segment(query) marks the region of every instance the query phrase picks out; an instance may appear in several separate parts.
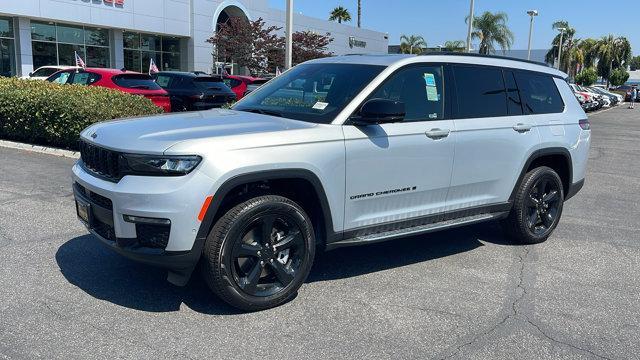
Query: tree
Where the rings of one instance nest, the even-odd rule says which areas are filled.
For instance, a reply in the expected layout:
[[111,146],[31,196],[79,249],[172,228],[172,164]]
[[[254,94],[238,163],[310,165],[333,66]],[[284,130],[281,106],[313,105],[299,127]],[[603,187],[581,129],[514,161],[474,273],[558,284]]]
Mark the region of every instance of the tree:
[[[572,61],[572,55],[576,55],[576,51],[574,51],[579,41],[574,39],[576,32],[574,28],[570,26],[568,22],[564,20],[560,20],[552,23],[552,29],[557,31],[560,29],[566,29],[561,33],[559,32],[552,41],[552,47],[545,56],[545,61],[550,64],[554,64],[558,56],[559,48],[562,48],[562,59],[559,59],[559,66],[560,70],[568,72],[571,67]],[[581,49],[580,53],[584,56],[584,52]],[[560,39],[562,36],[562,44],[560,44]]]
[[597,40],[590,38],[582,40],[578,43],[578,46],[582,52],[584,60],[583,63],[584,67],[594,67],[597,57],[597,53],[596,49],[597,45]]
[[586,86],[590,86],[594,84],[597,80],[598,78],[597,71],[593,68],[587,68],[578,73],[575,77],[575,82],[581,85]]
[[[292,47],[292,61],[294,65],[313,59],[331,56],[333,54],[327,51],[328,46],[333,40],[330,33],[323,34],[319,34],[309,31],[297,31],[292,34],[292,38],[293,42]],[[278,49],[275,49],[269,53],[268,60],[269,68],[272,70],[278,67],[284,67],[284,52],[282,47]],[[281,38],[282,43],[284,44],[284,38]]]
[[[476,39],[480,40],[479,53],[484,54],[493,54],[496,52],[495,47],[496,44],[500,46],[503,52],[511,48],[515,37],[507,25],[508,15],[503,12],[492,13],[487,11],[478,17],[474,17],[473,26],[472,39]],[[469,22],[469,17],[466,17],[465,22]]]
[[447,41],[444,43],[444,47],[447,51],[458,52],[464,52],[465,50],[465,42],[461,40],[456,40],[452,41]]
[[403,35],[400,37],[401,43],[400,47],[401,53],[408,54],[417,54],[422,53],[423,49],[427,47],[427,44],[425,40],[422,36],[414,35],[406,36],[408,35]]
[[238,17],[232,17],[225,23],[220,25],[219,30],[207,41],[215,46],[218,58],[225,62],[232,59],[240,66],[245,67],[253,74],[257,74],[268,72],[269,66],[267,59],[269,54],[275,49],[283,49],[285,40],[274,33],[282,28],[274,26],[265,27],[265,23],[262,18],[252,21]]
[[609,79],[610,84],[614,86],[619,86],[624,84],[629,78],[629,73],[623,68],[618,68],[614,70],[613,70]]
[[360,28],[361,26],[362,8],[361,4],[361,0],[357,0],[357,27]]
[[338,23],[347,22],[351,21],[351,16],[347,9],[341,6],[338,6],[331,11],[329,19],[331,21],[337,21]]
[[637,57],[633,57],[629,64],[632,71],[640,70],[640,56],[635,56]]
[[613,69],[622,67],[629,63],[632,57],[631,46],[628,40],[624,37],[614,37],[613,35],[603,36],[597,43],[596,50],[599,61],[597,66],[598,74],[608,81],[606,82],[609,84]]

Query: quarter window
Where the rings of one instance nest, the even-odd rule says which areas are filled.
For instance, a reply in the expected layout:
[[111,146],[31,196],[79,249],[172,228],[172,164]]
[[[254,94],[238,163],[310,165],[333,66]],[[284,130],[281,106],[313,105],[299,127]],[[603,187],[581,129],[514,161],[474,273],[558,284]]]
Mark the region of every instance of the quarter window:
[[564,110],[564,104],[561,96],[553,79],[550,75],[541,74],[529,72],[516,72],[515,76],[523,101],[526,114],[537,114],[560,113]]
[[506,116],[508,113],[505,86],[501,69],[496,68],[473,66],[454,66],[455,81],[456,87],[458,107],[458,118],[476,118]]
[[376,98],[380,98],[404,102],[406,113],[404,120],[405,122],[417,121],[436,120],[444,118],[444,99],[443,66],[413,66],[401,70],[395,74],[373,93],[370,99]]

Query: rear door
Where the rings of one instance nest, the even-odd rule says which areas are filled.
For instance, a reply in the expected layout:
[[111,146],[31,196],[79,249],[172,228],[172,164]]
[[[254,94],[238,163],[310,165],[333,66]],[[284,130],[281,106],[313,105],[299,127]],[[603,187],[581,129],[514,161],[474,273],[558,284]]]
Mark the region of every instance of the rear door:
[[420,221],[427,223],[436,221],[444,209],[453,164],[454,144],[453,127],[446,101],[446,91],[445,65],[421,64],[406,67],[397,71],[367,99],[382,98],[405,102],[406,116],[403,122],[365,126],[344,125],[346,162],[345,230],[368,233],[386,230],[385,226],[405,227]]
[[520,174],[524,163],[531,152],[539,146],[540,138],[535,122],[524,114],[520,94],[512,70],[486,66],[452,65],[453,69],[456,97],[455,115],[456,141],[455,158],[451,186],[447,199],[447,211],[476,208],[483,212],[488,205],[496,205],[498,209],[502,209],[507,201]]

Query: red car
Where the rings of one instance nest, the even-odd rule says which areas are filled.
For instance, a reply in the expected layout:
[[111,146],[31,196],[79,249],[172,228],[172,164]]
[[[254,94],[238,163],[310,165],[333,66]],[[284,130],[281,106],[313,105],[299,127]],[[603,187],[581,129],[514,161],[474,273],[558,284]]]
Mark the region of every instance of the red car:
[[248,76],[227,75],[224,79],[225,84],[232,89],[232,90],[236,95],[238,101],[248,93],[247,88],[250,85],[261,85],[267,82],[268,79],[259,78]]
[[149,99],[157,106],[161,108],[166,112],[171,112],[171,105],[168,93],[157,84],[151,76],[137,72],[125,71],[116,69],[94,68],[78,69],[74,69],[59,71],[47,78],[47,81],[63,84],[78,84],[92,86],[99,86],[108,88],[117,89],[123,92],[143,96]]

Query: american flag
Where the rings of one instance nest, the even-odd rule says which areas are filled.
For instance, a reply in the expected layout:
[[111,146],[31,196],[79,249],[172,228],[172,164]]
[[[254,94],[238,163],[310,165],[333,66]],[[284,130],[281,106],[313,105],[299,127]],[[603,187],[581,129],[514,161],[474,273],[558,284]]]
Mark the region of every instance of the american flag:
[[160,72],[153,59],[152,57],[150,60],[149,73],[149,75]]
[[282,73],[279,67],[276,67],[275,76],[280,76]]
[[221,76],[225,77],[229,75],[224,66],[221,66],[220,69],[220,73],[219,73]]
[[75,56],[75,62],[77,67],[80,67],[84,69],[86,68],[86,65],[82,58],[81,58],[77,52],[74,52]]

